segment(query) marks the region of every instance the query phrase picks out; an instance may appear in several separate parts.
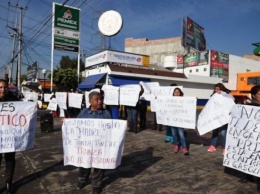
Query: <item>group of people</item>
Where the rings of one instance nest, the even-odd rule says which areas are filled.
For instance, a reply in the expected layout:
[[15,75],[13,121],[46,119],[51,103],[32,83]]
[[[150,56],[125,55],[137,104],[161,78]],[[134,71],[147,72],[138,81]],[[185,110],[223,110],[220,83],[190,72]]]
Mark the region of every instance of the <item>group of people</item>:
[[[94,91],[89,94],[89,100],[90,106],[82,110],[77,116],[77,118],[108,119],[112,118],[110,111],[104,109],[103,104],[103,97],[101,93]],[[180,150],[185,155],[189,154],[186,143],[186,140],[183,128],[174,126],[167,126],[171,131],[172,144],[174,153],[178,153]],[[6,164],[6,183],[7,193],[13,193],[13,185],[12,183],[16,161],[15,163],[15,152],[0,154],[0,165],[2,160],[2,156],[4,155]],[[211,144],[207,151],[212,152],[216,151],[218,134],[220,133],[222,138],[222,142],[223,154],[225,153],[225,145],[226,141],[227,125],[222,126],[213,130]],[[98,194],[102,192],[102,180],[104,176],[104,169],[99,169],[95,168],[91,176],[91,184],[93,188],[93,193]],[[19,101],[19,99],[10,92],[8,90],[8,84],[6,80],[0,79],[0,101]],[[138,102],[136,107],[132,108],[127,107],[128,123],[130,132],[131,131],[137,132],[137,119],[138,105],[145,102]],[[91,168],[83,168],[79,168],[79,172],[77,188],[82,189],[87,183],[91,172]],[[257,85],[251,88],[251,95],[252,99],[249,105],[256,106],[260,106],[260,85]],[[222,84],[220,83],[215,85],[213,94],[223,92],[230,93],[230,91]],[[180,88],[176,87],[173,92],[173,96],[180,97],[185,96]],[[143,128],[147,127],[146,126],[146,116],[143,111],[139,116],[143,118],[139,125]],[[243,180],[247,180],[249,176],[242,176]],[[260,184],[258,184],[258,190],[260,190]],[[145,103],[146,109],[143,107],[146,112],[147,108]]]

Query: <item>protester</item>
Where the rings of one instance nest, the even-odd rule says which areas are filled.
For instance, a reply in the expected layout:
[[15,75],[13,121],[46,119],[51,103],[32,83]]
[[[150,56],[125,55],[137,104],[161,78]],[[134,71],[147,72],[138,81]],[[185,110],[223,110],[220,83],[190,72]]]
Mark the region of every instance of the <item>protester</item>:
[[[12,182],[15,168],[16,162],[15,156],[15,152],[10,152],[8,153],[0,154],[0,163],[2,160],[2,155],[4,155],[6,164],[6,171],[5,175],[6,183],[7,193],[13,193],[13,187]],[[6,80],[2,79],[0,79],[0,100],[1,102],[12,101],[19,101],[19,98],[15,96],[10,92],[8,88],[8,84]]]
[[[256,85],[252,87],[250,92],[251,94],[251,102],[246,105],[256,106],[260,107],[260,85]],[[239,182],[243,183],[249,181],[247,180],[252,179],[252,175],[246,174],[247,173],[242,173],[242,175],[239,181]],[[257,179],[257,191],[260,191],[260,179],[258,176]]]
[[[216,151],[216,148],[219,132],[221,136],[222,151],[222,155],[226,154],[225,153],[226,136],[228,124],[226,124],[218,128],[213,130],[212,136],[211,143],[210,147],[208,148],[208,152],[212,152]],[[213,94],[211,96],[216,93],[221,94],[223,92],[227,93],[228,95],[230,92],[231,91],[227,89],[222,83],[215,84]]]
[[[111,119],[111,115],[110,115],[109,111],[103,109],[103,99],[100,93],[95,91],[94,91],[89,94],[89,99],[90,107],[81,111],[77,117],[78,118],[82,118],[101,119]],[[92,170],[94,170],[91,177],[91,182],[93,190],[93,194],[98,194],[102,192],[102,181],[104,174],[104,169],[99,169],[95,168]],[[84,168],[80,167],[79,170],[79,175],[78,180],[77,189],[82,189],[86,184],[90,174],[91,170],[91,168]]]
[[[127,118],[129,129],[128,131],[131,132],[137,133],[138,115],[138,100],[135,106],[124,106],[126,107],[127,117]],[[139,94],[139,98],[142,94],[142,89]]]
[[[172,139],[173,149],[175,153],[178,153],[179,149],[177,137],[177,133],[179,136],[182,149],[182,153],[185,155],[189,155],[189,153],[187,149],[185,136],[184,133],[184,129],[180,127],[171,126],[172,132]],[[175,88],[173,92],[173,96],[179,96],[179,97],[184,95],[181,89],[179,88]]]
[[141,87],[140,97],[138,103],[139,118],[140,122],[139,121],[140,129],[143,130],[146,128],[146,122],[147,118],[146,120],[147,106],[147,101],[143,98],[145,97],[141,97],[141,96],[144,92],[144,90],[142,86],[143,85],[140,85]]

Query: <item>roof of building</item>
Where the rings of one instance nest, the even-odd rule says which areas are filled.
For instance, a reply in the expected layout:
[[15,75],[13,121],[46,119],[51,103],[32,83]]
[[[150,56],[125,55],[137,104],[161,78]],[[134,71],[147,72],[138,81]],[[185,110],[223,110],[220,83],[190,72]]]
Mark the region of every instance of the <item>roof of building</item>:
[[127,65],[114,65],[110,64],[112,65],[108,65],[111,71],[114,72],[120,72],[132,74],[142,74],[148,76],[150,75],[155,76],[165,76],[169,77],[182,78],[187,79],[187,78],[184,73],[173,72],[167,69],[163,70],[156,69],[156,67],[153,67],[152,69],[144,67],[131,67]]

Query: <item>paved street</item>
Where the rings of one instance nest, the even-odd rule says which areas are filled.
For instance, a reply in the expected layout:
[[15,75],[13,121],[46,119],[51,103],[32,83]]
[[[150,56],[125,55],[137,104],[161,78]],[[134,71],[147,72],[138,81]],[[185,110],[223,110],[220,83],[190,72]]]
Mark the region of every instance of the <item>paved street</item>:
[[[136,134],[127,132],[123,158],[121,166],[114,170],[108,170],[105,176],[103,193],[112,194],[143,194],[147,193],[174,194],[201,194],[199,193],[219,194],[231,193],[238,194],[257,193],[255,182],[249,182],[242,184],[238,182],[237,174],[230,169],[226,174],[222,165],[222,157],[220,148],[214,153],[207,152],[211,134],[200,137],[194,130],[186,130],[187,140],[190,152],[190,156],[184,156],[182,153],[174,154],[172,148],[171,143],[165,143],[165,130],[160,132],[151,129],[152,127],[151,114],[148,114],[148,125],[147,129]],[[36,132],[35,148],[31,150],[17,153],[17,164],[15,173],[14,182],[17,194],[32,193],[91,193],[91,186],[87,185],[84,189],[80,191],[76,189],[77,177],[77,168],[70,166],[63,166],[63,153],[61,135],[61,124],[60,119],[55,119],[55,131],[52,133],[41,133],[39,121]],[[0,176],[0,193],[5,193],[4,177]],[[4,175],[4,160],[0,172]]]

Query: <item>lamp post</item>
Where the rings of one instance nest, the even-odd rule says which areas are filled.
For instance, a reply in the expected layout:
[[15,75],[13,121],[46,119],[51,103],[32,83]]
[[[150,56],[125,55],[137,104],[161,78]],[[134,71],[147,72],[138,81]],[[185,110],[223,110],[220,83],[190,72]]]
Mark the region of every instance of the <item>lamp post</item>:
[[42,69],[42,73],[44,77],[44,83],[43,92],[44,94],[45,86],[45,77],[47,70],[46,69]]

